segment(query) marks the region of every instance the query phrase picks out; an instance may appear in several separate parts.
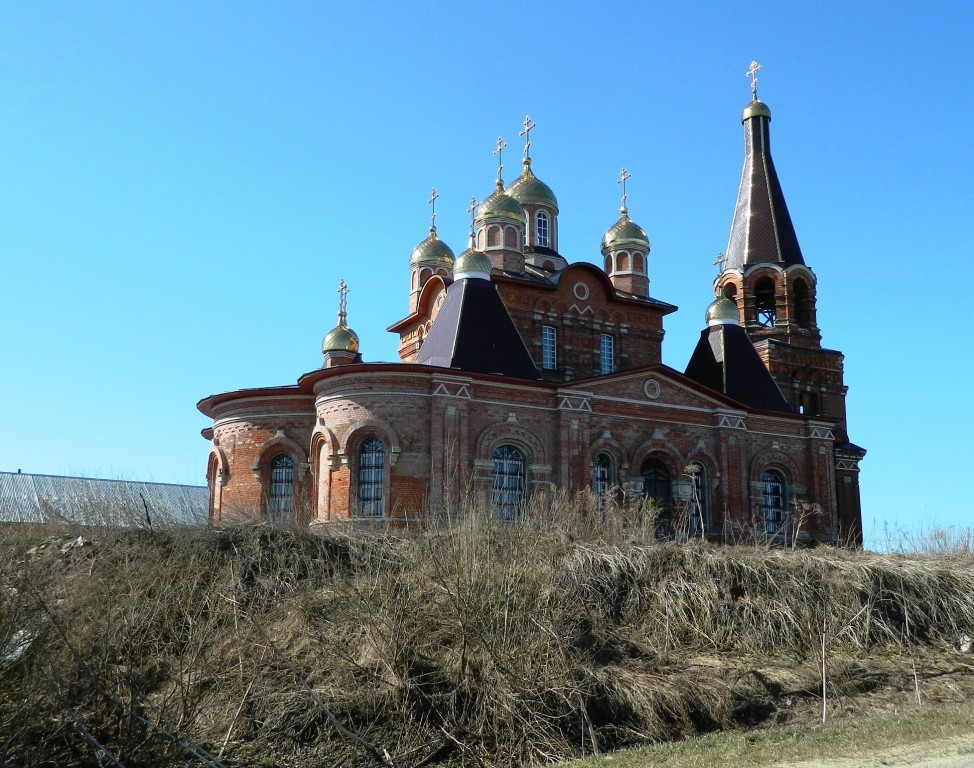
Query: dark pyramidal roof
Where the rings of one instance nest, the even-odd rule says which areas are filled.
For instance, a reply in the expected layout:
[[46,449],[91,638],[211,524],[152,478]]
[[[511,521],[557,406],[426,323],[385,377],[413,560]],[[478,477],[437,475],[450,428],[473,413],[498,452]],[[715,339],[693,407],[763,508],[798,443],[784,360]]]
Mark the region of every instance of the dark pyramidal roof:
[[745,136],[745,156],[738,196],[728,242],[725,268],[743,270],[749,265],[762,263],[776,263],[784,265],[804,264],[803,257],[771,156],[769,131],[770,111],[762,102],[755,100],[744,110],[742,119]]
[[493,283],[479,278],[462,278],[450,284],[444,301],[420,349],[417,362],[421,364],[457,369],[461,371],[494,374],[526,379],[540,379],[539,373]]
[[736,324],[729,323],[711,326],[703,331],[685,371],[686,376],[710,388],[721,392],[743,404],[756,409],[789,412],[793,412],[768,370],[763,363],[744,329]]

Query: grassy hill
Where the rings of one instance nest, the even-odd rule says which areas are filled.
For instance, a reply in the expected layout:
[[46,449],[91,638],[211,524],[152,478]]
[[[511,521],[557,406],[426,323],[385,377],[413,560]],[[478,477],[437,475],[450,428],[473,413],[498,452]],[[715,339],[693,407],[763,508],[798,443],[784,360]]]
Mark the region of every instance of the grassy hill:
[[822,547],[802,550],[654,542],[651,526],[621,514],[598,526],[583,504],[562,501],[513,523],[498,523],[475,510],[409,531],[335,527],[312,532],[255,525],[222,529],[102,530],[5,529],[0,544],[0,766],[91,765],[157,766],[178,764],[292,766],[519,766],[545,763],[723,730],[762,728],[970,698],[974,690],[974,660],[962,640],[974,631],[974,557],[964,548],[932,554],[866,554]]

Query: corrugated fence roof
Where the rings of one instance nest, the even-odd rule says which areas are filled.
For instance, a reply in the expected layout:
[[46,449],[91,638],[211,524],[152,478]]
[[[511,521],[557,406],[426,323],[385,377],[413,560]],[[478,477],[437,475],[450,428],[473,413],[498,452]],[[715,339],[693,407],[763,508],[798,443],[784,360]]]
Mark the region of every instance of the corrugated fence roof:
[[147,525],[147,512],[152,525],[202,525],[207,522],[208,488],[196,486],[0,472],[0,522],[41,523],[69,523],[83,525],[125,527]]

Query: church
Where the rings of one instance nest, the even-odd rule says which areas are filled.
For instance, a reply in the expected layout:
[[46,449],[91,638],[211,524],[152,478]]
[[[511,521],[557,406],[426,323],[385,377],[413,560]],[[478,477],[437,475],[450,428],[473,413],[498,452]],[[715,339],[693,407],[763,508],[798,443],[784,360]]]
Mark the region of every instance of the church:
[[742,112],[745,159],[728,241],[698,342],[682,373],[662,363],[663,321],[678,308],[650,294],[650,241],[627,210],[623,169],[621,214],[602,236],[600,263],[569,262],[560,254],[558,198],[531,168],[529,117],[524,121],[524,155],[520,176],[505,185],[499,158],[495,188],[482,202],[471,201],[470,246],[458,256],[438,237],[433,214],[429,235],[413,249],[408,266],[408,312],[387,328],[399,337],[399,363],[366,363],[347,317],[345,284],[341,283],[338,323],[323,339],[321,367],[299,377],[296,384],[228,392],[201,399],[197,408],[214,423],[202,431],[211,446],[208,462],[209,520],[214,523],[260,518],[286,525],[358,520],[401,524],[456,505],[469,493],[481,494],[499,519],[513,519],[536,492],[590,492],[597,510],[609,500],[653,500],[660,537],[703,536],[719,541],[758,537],[770,540],[860,544],[862,528],[858,473],[865,450],[849,441],[842,353],[822,346],[816,310],[816,275],[805,262],[769,150],[771,110],[756,97],[756,63],[750,66],[752,99]]

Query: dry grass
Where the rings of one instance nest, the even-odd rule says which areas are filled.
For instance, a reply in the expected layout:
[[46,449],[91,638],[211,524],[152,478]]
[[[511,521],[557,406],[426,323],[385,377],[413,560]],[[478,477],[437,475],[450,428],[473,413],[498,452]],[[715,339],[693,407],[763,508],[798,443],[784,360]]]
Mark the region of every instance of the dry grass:
[[966,698],[971,658],[953,650],[961,634],[974,628],[974,560],[967,549],[958,553],[870,555],[826,548],[799,550],[655,543],[652,523],[633,510],[610,510],[601,521],[586,499],[543,498],[516,523],[497,523],[477,505],[413,531],[333,527],[317,533],[255,525],[223,529],[87,532],[93,544],[60,552],[64,532],[11,529],[0,547],[0,765],[256,765],[523,766],[715,731],[815,717],[823,708],[828,718],[860,708],[863,694],[953,700]]

